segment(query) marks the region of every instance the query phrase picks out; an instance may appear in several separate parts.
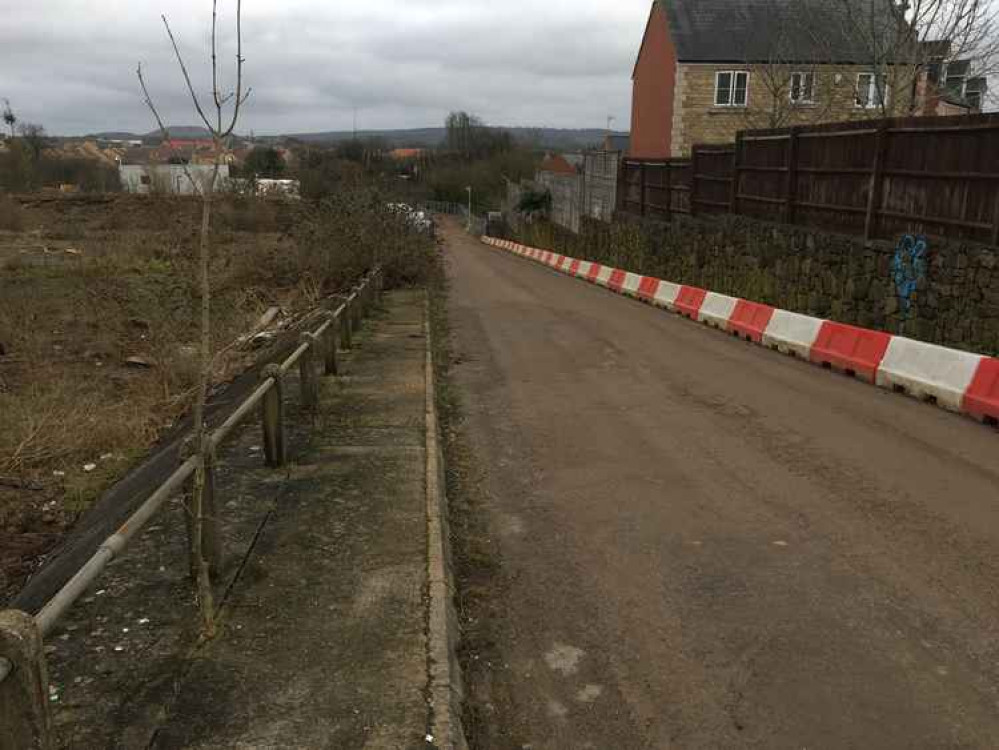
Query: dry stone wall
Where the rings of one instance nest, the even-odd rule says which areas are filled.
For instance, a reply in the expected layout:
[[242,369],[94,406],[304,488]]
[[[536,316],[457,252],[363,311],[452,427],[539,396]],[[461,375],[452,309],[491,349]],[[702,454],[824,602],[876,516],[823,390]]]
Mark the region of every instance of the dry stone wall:
[[713,216],[707,219],[680,217],[669,223],[621,217],[610,224],[584,219],[578,235],[543,221],[520,225],[518,239],[525,244],[554,250],[576,257],[844,323],[878,329],[922,340],[991,355],[999,354],[999,255],[994,248],[902,235],[892,242],[864,242],[855,238],[733,216]]

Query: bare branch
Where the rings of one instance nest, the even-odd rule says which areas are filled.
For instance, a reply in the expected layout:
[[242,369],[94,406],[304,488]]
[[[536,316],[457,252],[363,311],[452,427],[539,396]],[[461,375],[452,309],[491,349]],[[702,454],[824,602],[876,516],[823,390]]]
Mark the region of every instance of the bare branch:
[[235,94],[235,103],[232,118],[228,127],[225,131],[219,134],[219,138],[226,138],[232,134],[237,123],[241,106],[249,96],[249,89],[244,96],[242,90],[242,76],[244,60],[242,56],[241,5],[242,7],[242,0],[237,0],[236,24],[237,26],[237,82]]
[[[164,141],[171,150],[176,151],[168,130],[158,112],[149,93],[143,76],[141,62],[137,66],[137,74],[143,94],[145,103],[152,113],[159,127]],[[191,184],[196,194],[202,196],[202,189],[194,179],[186,163],[182,161],[181,164],[186,177]]]
[[167,33],[175,53],[176,58],[185,80],[189,92],[196,110],[201,119],[205,124],[209,131],[216,132],[206,116],[203,110],[180,52],[178,45],[170,27],[167,17],[164,15],[161,17]]
[[218,73],[216,47],[217,41],[217,0],[213,0],[212,9],[211,55],[212,63],[212,71],[213,85],[212,89],[213,97],[219,117],[218,124],[218,130],[221,130],[221,109],[224,102],[220,102],[218,82]]

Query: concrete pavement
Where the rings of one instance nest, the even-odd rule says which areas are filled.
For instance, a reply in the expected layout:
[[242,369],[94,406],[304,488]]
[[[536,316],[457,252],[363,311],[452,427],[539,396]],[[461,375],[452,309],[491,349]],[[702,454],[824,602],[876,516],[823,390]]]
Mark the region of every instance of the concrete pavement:
[[468,447],[468,469],[455,483],[469,509],[482,516],[465,548],[489,550],[497,567],[482,573],[466,553],[460,578],[480,584],[460,602],[466,631],[465,660],[473,748],[601,748],[990,748],[999,745],[999,441],[994,429],[767,351],[484,246],[447,226],[453,364],[451,377],[463,408],[455,441]]
[[340,353],[341,377],[322,378],[320,408],[314,420],[300,410],[295,376],[285,384],[290,465],[278,471],[262,465],[259,424],[249,420],[220,453],[217,495],[227,554],[216,598],[221,610],[219,634],[212,642],[198,644],[193,627],[197,621],[186,569],[182,507],[174,501],[110,568],[97,587],[72,610],[48,643],[51,692],[59,748],[186,749],[252,748],[402,750],[460,747],[460,727],[453,725],[450,744],[437,731],[447,717],[448,649],[432,616],[433,594],[428,559],[428,534],[440,534],[439,524],[428,523],[427,471],[426,295],[420,289],[386,293],[384,307],[355,334],[353,350]]

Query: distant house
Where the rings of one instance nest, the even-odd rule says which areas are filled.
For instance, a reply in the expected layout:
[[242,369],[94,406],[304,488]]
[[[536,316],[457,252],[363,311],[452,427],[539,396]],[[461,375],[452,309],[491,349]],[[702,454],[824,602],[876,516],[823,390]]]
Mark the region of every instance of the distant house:
[[921,57],[926,61],[924,75],[920,76],[916,85],[916,109],[918,114],[926,116],[941,116],[980,113],[988,90],[987,77],[971,75],[972,67],[968,60],[950,59],[950,41],[923,42]]
[[417,159],[423,157],[426,151],[421,148],[397,148],[388,152],[388,157],[394,160],[401,161]]
[[604,139],[602,150],[609,152],[616,152],[627,153],[629,149],[630,138],[629,135],[607,135]]
[[582,154],[547,154],[536,172],[535,181],[550,194],[552,199],[551,220],[555,223],[577,232],[580,228],[580,219],[583,207],[583,197],[584,183],[581,167],[584,160]]
[[[588,151],[584,153],[583,178],[583,214],[591,218],[606,222],[612,221],[617,202],[617,186],[620,161],[627,148],[627,143],[620,148]],[[623,145],[621,144],[604,144],[608,145]]]
[[[208,182],[214,166],[192,164],[188,165],[168,164],[123,164],[118,169],[123,190],[130,193],[145,194],[194,195],[197,191],[192,179],[202,185]],[[219,170],[217,187],[227,183],[229,179],[229,165],[220,165]]]
[[[738,130],[755,127],[773,127],[869,117],[911,112],[914,94],[911,83],[903,80],[897,61],[887,60],[876,72],[868,61],[873,57],[863,40],[849,36],[846,25],[830,18],[844,6],[831,0],[654,0],[633,73],[632,123],[629,156],[645,158],[686,157],[695,143],[730,143]],[[904,20],[893,0],[849,0],[883,27],[900,33]]]

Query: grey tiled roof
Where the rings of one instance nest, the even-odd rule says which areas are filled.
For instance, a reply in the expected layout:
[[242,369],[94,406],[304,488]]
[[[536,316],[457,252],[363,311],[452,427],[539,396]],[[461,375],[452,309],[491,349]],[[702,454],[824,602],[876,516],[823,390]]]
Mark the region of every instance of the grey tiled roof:
[[666,13],[679,60],[685,62],[741,62],[866,63],[873,59],[872,48],[876,44],[854,31],[860,26],[877,29],[878,47],[882,49],[898,47],[888,36],[897,40],[899,17],[893,9],[892,0],[657,0]]

